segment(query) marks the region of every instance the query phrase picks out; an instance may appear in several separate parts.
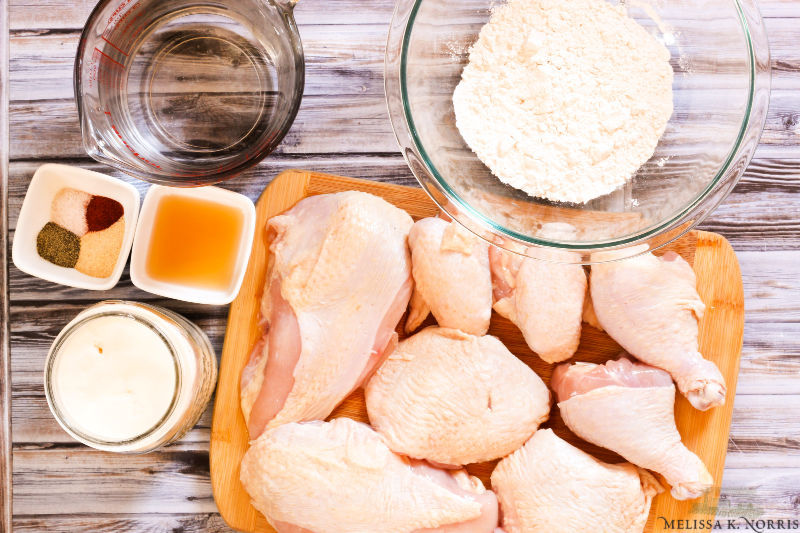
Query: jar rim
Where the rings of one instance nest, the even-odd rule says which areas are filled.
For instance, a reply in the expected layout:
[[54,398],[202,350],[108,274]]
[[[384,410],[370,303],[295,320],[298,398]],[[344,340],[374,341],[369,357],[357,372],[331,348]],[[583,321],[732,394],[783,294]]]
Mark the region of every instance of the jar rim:
[[[181,378],[181,364],[175,347],[161,328],[156,324],[132,312],[127,312],[120,310],[105,310],[83,317],[79,315],[60,332],[50,349],[45,362],[44,381],[45,394],[50,409],[59,425],[73,437],[89,446],[107,448],[126,447],[149,438],[159,431],[175,412],[182,383]],[[61,349],[66,341],[81,327],[94,320],[112,316],[116,316],[134,320],[147,327],[156,334],[166,347],[173,362],[175,373],[175,383],[170,404],[162,417],[151,427],[141,434],[122,440],[106,440],[88,434],[76,428],[74,423],[70,423],[70,419],[59,406],[53,383],[53,370]],[[112,303],[124,304],[128,302],[117,301]],[[82,314],[98,305],[85,309]]]

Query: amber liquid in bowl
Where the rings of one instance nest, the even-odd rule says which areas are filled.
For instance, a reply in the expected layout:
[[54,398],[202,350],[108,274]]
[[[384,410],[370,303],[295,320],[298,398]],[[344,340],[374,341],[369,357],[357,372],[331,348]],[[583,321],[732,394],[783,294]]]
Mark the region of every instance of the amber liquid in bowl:
[[237,208],[206,200],[176,195],[167,195],[160,200],[157,206],[152,235],[148,250],[146,267],[147,273],[153,280],[213,290],[226,290],[234,277],[240,237],[243,230],[244,217]]

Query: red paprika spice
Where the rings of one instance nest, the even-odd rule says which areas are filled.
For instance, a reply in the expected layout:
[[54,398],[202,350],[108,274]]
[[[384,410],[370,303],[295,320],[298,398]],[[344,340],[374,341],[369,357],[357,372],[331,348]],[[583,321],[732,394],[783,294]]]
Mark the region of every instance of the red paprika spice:
[[102,196],[93,196],[86,207],[86,219],[88,227],[88,231],[100,231],[109,227],[122,217],[124,213],[124,208],[119,202],[110,198]]

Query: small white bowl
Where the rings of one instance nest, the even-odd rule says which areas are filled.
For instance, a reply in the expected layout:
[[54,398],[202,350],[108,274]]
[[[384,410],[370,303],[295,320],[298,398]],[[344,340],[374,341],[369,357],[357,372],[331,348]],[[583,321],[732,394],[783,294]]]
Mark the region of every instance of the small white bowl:
[[[77,288],[93,290],[107,290],[113,288],[119,281],[129,254],[134,236],[139,208],[139,193],[135,187],[118,179],[95,172],[76,167],[56,164],[46,164],[39,167],[32,178],[22,205],[15,232],[12,249],[12,259],[17,268],[31,275],[56,283]],[[51,207],[54,197],[63,188],[72,188],[96,195],[105,196],[119,202],[124,207],[125,230],[121,249],[112,275],[105,278],[98,278],[86,275],[72,268],[58,266],[40,257],[37,251],[36,242],[38,233],[51,217]]]
[[[165,297],[195,303],[214,305],[225,305],[231,302],[237,295],[242,283],[251,252],[255,232],[256,214],[254,203],[247,197],[234,192],[216,187],[178,188],[152,185],[145,196],[136,231],[131,257],[130,274],[133,284],[142,290]],[[237,208],[244,216],[234,272],[229,286],[223,290],[213,290],[157,280],[148,275],[146,267],[150,243],[152,236],[157,209],[160,199],[166,196],[181,196],[204,200]]]

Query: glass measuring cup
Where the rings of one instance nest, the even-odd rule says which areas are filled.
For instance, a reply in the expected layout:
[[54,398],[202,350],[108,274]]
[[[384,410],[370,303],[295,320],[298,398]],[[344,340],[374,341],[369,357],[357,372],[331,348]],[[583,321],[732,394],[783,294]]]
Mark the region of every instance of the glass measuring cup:
[[101,0],[90,15],[80,40],[74,68],[74,86],[84,146],[91,157],[143,180],[172,186],[197,186],[223,181],[258,163],[279,144],[296,116],[304,87],[304,58],[300,39],[292,14],[295,0]]

